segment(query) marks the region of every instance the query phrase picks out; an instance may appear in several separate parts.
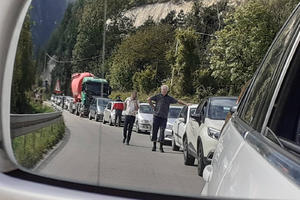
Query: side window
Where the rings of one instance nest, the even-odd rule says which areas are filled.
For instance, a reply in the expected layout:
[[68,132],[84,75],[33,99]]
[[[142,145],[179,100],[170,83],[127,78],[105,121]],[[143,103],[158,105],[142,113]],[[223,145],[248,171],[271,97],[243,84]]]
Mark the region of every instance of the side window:
[[179,115],[179,118],[185,118],[185,114],[186,116],[185,111],[187,110],[187,106],[184,106],[181,111]]
[[111,109],[111,104],[110,102],[107,106],[107,109]]
[[300,95],[299,91],[300,79],[300,48],[298,44],[298,48],[287,72],[273,108],[271,116],[266,129],[265,136],[274,142],[280,145],[284,148],[296,155],[300,156]]
[[285,61],[283,58],[292,40],[293,35],[297,26],[298,20],[300,16],[299,12],[295,15],[289,21],[279,35],[276,40],[272,45],[259,70],[252,84],[246,99],[244,107],[240,115],[241,118],[255,129],[261,132],[261,128],[271,100],[272,95],[269,96],[267,95],[273,93],[274,88],[271,88],[271,83],[274,78],[276,71],[280,65],[281,61]]

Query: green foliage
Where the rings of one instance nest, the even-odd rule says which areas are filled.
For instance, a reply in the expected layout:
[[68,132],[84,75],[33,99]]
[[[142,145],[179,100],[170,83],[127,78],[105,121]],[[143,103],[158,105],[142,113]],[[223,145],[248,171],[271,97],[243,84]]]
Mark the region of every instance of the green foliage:
[[[118,46],[116,51],[114,52],[110,61],[110,71],[109,78],[111,86],[116,90],[127,91],[134,89],[140,89],[144,91],[149,91],[149,87],[145,88],[142,85],[141,88],[137,88],[138,83],[134,81],[140,82],[141,78],[154,81],[151,84],[152,89],[158,87],[164,79],[166,79],[170,73],[169,65],[165,58],[167,50],[170,48],[174,41],[174,33],[172,30],[170,25],[152,25],[139,30],[122,41],[122,43]],[[155,79],[148,76],[149,72],[153,72]],[[142,71],[146,70],[148,68],[148,72],[144,73]]]
[[35,81],[35,64],[33,59],[32,36],[30,30],[30,19],[29,15],[27,15],[24,22],[23,27],[21,31],[17,51],[15,61],[13,76],[12,88],[11,99],[11,113],[24,113],[28,106],[29,102],[26,96],[26,92],[30,90]]
[[148,93],[154,90],[152,89],[157,87],[156,86],[156,70],[154,70],[152,66],[147,66],[146,69],[140,72],[136,72],[133,77],[134,87],[136,89],[144,93]]
[[273,16],[269,11],[265,4],[258,1],[250,1],[246,5],[240,8],[235,12],[227,17],[225,22],[226,26],[221,30],[216,33],[217,39],[211,41],[210,47],[211,55],[210,59],[211,67],[213,71],[212,75],[220,81],[220,83],[228,87],[229,85],[232,94],[237,94],[242,85],[250,79],[259,65],[274,37],[279,28],[274,20]]
[[32,168],[42,159],[44,155],[56,145],[64,136],[65,130],[65,126],[63,121],[62,121],[47,127],[39,130],[26,135],[17,137],[12,140],[12,146],[16,160],[23,167],[28,168]]

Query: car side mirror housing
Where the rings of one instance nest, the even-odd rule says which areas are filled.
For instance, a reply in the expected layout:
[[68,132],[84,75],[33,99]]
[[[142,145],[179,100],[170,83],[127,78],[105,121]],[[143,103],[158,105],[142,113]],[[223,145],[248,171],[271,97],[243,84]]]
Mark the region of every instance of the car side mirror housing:
[[239,106],[232,106],[230,110],[231,115],[232,114],[236,112],[238,107]]
[[195,119],[197,121],[201,120],[200,119],[200,114],[194,114],[196,113],[192,114],[191,113],[191,118]]

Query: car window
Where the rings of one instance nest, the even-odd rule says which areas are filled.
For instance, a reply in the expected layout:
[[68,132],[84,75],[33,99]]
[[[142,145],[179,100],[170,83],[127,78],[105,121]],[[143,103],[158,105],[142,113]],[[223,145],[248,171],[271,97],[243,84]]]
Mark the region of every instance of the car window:
[[181,111],[178,117],[181,118],[185,118],[186,116],[187,111],[188,107],[186,106],[184,106]]
[[182,108],[169,108],[168,118],[177,118],[178,117],[180,112]]
[[268,105],[271,99],[267,98],[268,92],[273,93],[270,90],[270,85],[277,68],[279,65],[291,41],[291,37],[292,37],[296,27],[298,27],[294,25],[297,24],[300,16],[299,11],[298,14],[293,17],[286,26],[273,44],[265,58],[262,65],[258,71],[259,72],[252,83],[251,89],[248,95],[247,101],[245,103],[244,108],[241,114],[241,118],[254,128],[260,132],[263,121],[259,120],[265,116],[268,109]]
[[207,114],[208,118],[216,120],[225,120],[227,115],[230,111],[231,107],[235,106],[236,104],[237,99],[212,99],[210,102],[209,109],[208,107],[208,112]]
[[268,123],[267,128],[265,133],[266,137],[273,141],[272,134],[276,135],[279,142],[282,147],[293,153],[298,155],[300,159],[300,97],[300,93],[294,91],[297,91],[300,84],[300,49],[299,46],[295,53],[287,73],[285,77],[278,95],[273,108],[272,114]]
[[140,113],[151,114],[153,113],[153,110],[151,106],[149,105],[140,105],[139,107]]

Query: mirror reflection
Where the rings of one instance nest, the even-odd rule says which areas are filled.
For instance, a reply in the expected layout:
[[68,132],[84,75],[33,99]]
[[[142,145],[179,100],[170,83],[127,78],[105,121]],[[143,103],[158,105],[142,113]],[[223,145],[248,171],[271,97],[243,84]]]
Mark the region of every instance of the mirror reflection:
[[[247,66],[233,60],[237,53],[223,51],[225,45],[231,45],[234,50],[235,44],[226,33],[234,20],[238,23],[240,19],[234,13],[239,9],[245,9],[246,5],[239,1],[220,0],[216,1],[156,0],[134,1],[130,0],[32,0],[32,5],[25,19],[19,41],[14,70],[11,100],[11,129],[12,145],[17,162],[22,169],[40,175],[79,183],[177,195],[200,196],[205,182],[202,177],[204,167],[210,163],[220,136],[220,132],[230,112],[237,109],[237,97],[241,89],[252,76],[265,52],[260,52],[268,47],[274,36],[270,35],[264,42],[264,46],[253,47],[256,55],[261,53],[262,57],[249,61],[247,56],[243,57]],[[199,139],[208,144],[199,148]],[[242,17],[250,17],[257,13],[246,14]],[[240,37],[248,37],[243,35],[250,32],[243,31]],[[207,98],[218,95],[219,99]],[[233,68],[228,71],[227,63]]]

